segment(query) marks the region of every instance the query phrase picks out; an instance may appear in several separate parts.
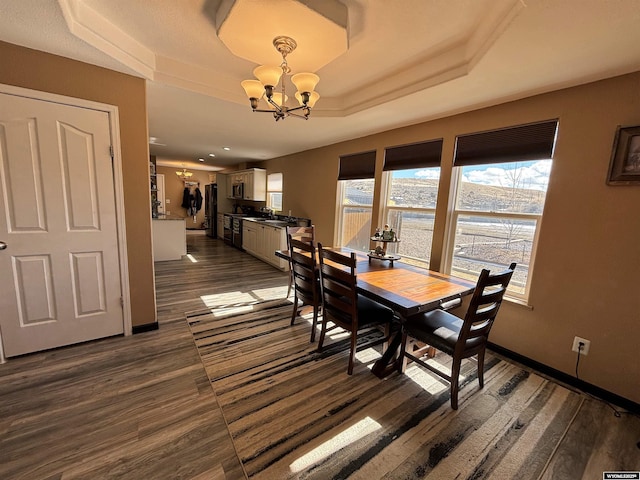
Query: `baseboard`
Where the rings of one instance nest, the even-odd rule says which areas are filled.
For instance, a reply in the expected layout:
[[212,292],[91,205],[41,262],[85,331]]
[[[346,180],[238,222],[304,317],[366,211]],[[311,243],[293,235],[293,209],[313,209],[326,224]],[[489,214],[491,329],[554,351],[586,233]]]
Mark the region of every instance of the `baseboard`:
[[135,334],[156,330],[159,328],[159,325],[156,321],[152,323],[134,326],[132,328],[132,333]]
[[488,348],[493,351],[503,356],[513,360],[537,371],[545,375],[561,382],[584,392],[600,398],[611,404],[616,405],[624,409],[637,415],[640,415],[640,404],[637,403],[567,374],[512,351],[492,343],[488,341]]

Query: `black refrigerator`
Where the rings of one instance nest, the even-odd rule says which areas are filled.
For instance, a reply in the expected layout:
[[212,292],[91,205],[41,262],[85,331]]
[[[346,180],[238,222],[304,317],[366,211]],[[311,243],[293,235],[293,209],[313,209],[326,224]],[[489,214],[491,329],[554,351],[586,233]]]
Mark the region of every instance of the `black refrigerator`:
[[218,205],[217,192],[217,184],[209,184],[205,186],[205,227],[206,235],[213,238],[217,238],[217,209]]

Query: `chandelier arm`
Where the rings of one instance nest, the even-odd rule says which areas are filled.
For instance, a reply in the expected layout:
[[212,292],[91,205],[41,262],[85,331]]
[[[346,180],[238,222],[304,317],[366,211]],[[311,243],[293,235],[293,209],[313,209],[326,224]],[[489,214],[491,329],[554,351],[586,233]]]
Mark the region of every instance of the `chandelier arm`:
[[308,108],[310,111],[311,109],[311,108],[305,105],[301,105],[293,108],[287,108],[288,112],[292,112],[298,110]]
[[[283,108],[276,103],[272,98],[268,98],[267,101],[272,105],[273,105],[278,112],[282,112],[283,110]],[[284,102],[284,95],[283,97],[283,104]],[[272,111],[270,110],[265,110],[268,111]]]
[[308,120],[308,115],[302,115],[298,113],[291,113],[291,111],[288,112],[288,113],[290,116],[304,120]]

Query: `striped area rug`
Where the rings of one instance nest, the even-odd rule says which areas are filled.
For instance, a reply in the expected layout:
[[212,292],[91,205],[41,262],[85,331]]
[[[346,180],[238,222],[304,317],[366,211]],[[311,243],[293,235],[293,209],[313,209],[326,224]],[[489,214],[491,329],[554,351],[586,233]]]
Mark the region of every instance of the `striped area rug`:
[[[541,475],[583,401],[581,396],[509,362],[488,354],[485,367],[485,388],[479,391],[474,365],[470,360],[463,368],[458,412],[450,409],[448,386],[421,368],[410,364],[405,375],[393,374],[382,381],[370,373],[370,368],[381,352],[371,348],[358,352],[353,376],[347,376],[348,344],[345,335],[332,336],[330,347],[319,354],[310,342],[310,313],[290,326],[292,303],[278,300],[189,313],[187,320],[246,472],[251,479],[477,479],[535,479]],[[439,355],[434,359],[446,368],[447,355]]]

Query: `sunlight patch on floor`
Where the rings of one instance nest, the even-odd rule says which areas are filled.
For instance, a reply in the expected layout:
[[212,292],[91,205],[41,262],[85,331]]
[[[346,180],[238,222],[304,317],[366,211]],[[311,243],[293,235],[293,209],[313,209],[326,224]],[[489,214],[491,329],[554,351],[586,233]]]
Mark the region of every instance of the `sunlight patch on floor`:
[[320,462],[329,456],[372,433],[381,428],[381,425],[369,417],[366,417],[337,435],[312,450],[296,460],[290,466],[291,472],[296,473],[303,471],[311,466]]
[[283,299],[286,294],[286,286],[281,287],[276,287],[246,291],[234,291],[217,294],[202,295],[200,298],[204,305],[210,309],[214,316],[226,316],[230,314],[236,314],[245,313],[253,310],[255,304],[263,301]]
[[413,363],[409,363],[405,372],[406,375],[423,389],[433,395],[437,395],[442,392],[449,389],[449,385],[434,374],[423,368]]
[[193,263],[198,263],[198,260],[191,254],[187,254],[186,257]]

